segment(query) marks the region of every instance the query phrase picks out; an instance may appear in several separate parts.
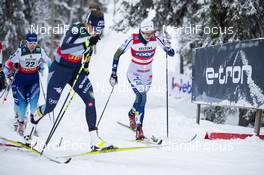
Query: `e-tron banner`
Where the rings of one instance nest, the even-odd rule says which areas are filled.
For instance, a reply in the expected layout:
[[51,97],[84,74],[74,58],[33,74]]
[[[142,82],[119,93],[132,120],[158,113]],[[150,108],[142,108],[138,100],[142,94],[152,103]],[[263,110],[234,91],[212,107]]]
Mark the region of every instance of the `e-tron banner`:
[[234,43],[230,43],[222,45],[204,48],[198,48],[193,51],[192,61],[193,65],[192,70],[192,100],[194,103],[205,104],[220,105],[218,106],[227,105],[242,107],[264,109],[264,39],[260,39],[256,40],[252,40]]

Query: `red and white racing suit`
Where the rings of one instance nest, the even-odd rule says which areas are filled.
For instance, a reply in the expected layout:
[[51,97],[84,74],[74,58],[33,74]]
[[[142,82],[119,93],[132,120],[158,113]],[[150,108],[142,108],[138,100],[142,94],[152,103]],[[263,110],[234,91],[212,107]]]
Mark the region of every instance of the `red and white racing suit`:
[[154,35],[147,43],[140,34],[132,34],[132,36],[127,39],[118,49],[114,56],[113,64],[113,68],[112,70],[116,72],[118,64],[119,57],[129,49],[131,49],[131,62],[127,71],[127,77],[132,87],[132,88],[136,95],[136,99],[131,110],[138,112],[138,116],[136,119],[136,124],[142,124],[143,122],[145,108],[146,100],[146,94],[149,90],[151,86],[152,80],[152,64],[157,46],[160,46],[163,50],[167,47],[163,38]]

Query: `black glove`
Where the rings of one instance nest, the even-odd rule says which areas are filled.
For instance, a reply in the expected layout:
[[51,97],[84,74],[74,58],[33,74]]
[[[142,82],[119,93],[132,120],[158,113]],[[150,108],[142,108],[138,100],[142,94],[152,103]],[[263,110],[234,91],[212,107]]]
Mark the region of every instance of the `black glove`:
[[6,86],[5,77],[3,72],[0,72],[0,91],[1,91],[6,88]]
[[111,75],[110,79],[109,80],[110,85],[113,87],[117,84],[118,84],[118,78],[115,72],[114,71]]
[[14,63],[13,67],[14,67],[15,70],[18,70],[20,68],[20,64],[18,63]]
[[98,40],[100,40],[100,36],[98,35],[90,37],[89,42],[89,46],[92,46],[97,44]]
[[168,47],[165,49],[167,54],[172,57],[172,55],[173,57],[175,53],[173,48]]

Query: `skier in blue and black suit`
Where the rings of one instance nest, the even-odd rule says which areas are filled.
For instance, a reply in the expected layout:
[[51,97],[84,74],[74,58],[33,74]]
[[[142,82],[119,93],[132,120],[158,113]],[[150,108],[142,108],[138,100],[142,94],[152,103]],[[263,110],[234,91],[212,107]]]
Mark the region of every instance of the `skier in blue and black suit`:
[[[103,148],[107,145],[106,142],[100,139],[97,134],[96,121],[97,116],[96,115],[95,101],[93,93],[93,88],[91,83],[88,77],[88,66],[89,60],[85,60],[89,53],[91,56],[92,47],[96,45],[102,33],[104,26],[104,18],[103,14],[100,10],[97,6],[91,8],[84,23],[76,23],[72,24],[66,33],[63,39],[61,46],[57,49],[57,53],[55,57],[55,60],[51,66],[49,73],[46,104],[39,106],[38,110],[38,114],[31,119],[33,124],[37,124],[42,117],[54,110],[58,102],[64,87],[68,84],[73,87],[73,89],[79,96],[85,104],[86,108],[86,119],[88,126],[90,134],[91,142],[91,149],[96,150]],[[75,85],[73,86],[75,80],[84,60],[87,61],[86,62],[85,67],[81,72],[77,81]],[[30,140],[30,137],[25,138]]]

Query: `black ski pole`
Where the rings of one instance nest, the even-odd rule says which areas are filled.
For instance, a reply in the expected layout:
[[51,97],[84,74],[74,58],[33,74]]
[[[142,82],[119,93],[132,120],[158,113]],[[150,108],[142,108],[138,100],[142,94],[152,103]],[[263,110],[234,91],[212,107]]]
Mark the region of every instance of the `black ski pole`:
[[169,122],[168,107],[168,55],[166,52],[166,115],[167,129],[167,139],[169,136]]
[[7,87],[7,89],[4,96],[2,103],[4,104],[4,103],[7,99],[7,97],[9,93],[11,84]]
[[[10,82],[7,87],[6,89],[6,93],[3,100],[3,104],[7,99],[7,95],[8,96],[10,90],[15,78],[14,77],[16,73],[17,73],[19,69],[17,68],[16,67],[15,71],[11,77],[12,77],[14,78],[10,79],[9,78]],[[16,62],[14,68],[16,65],[16,64],[20,65],[17,63]]]
[[[50,132],[42,149],[41,153],[42,155],[46,147],[50,141],[58,126],[63,117],[69,106],[71,102],[75,95],[75,91],[69,101],[68,99],[74,86],[73,85],[65,100],[58,115],[57,116],[52,128]],[[67,104],[64,110],[64,107],[65,105],[67,101],[68,101],[68,103]],[[83,67],[82,65],[82,69],[79,70],[83,70]],[[79,79],[79,74],[78,77]]]
[[[41,154],[42,155],[44,151],[51,139],[60,122],[68,108],[72,101],[75,96],[76,93],[75,90],[72,96],[69,101],[68,100],[68,99],[70,95],[73,90],[73,89],[79,78],[80,74],[82,71],[84,67],[84,63],[86,62],[83,62],[78,72],[76,77],[70,90],[60,110],[58,115],[57,116],[52,128],[50,132],[42,149]],[[87,58],[84,60],[89,60],[91,56],[92,52],[92,51],[90,48]],[[64,107],[67,101],[69,102],[68,103],[65,108],[64,110]]]
[[[48,114],[50,122],[51,121],[52,121],[53,125],[55,121],[54,110],[52,112],[53,117],[52,115],[52,120],[49,112],[49,114]],[[40,79],[40,83],[42,91],[43,96],[46,101],[46,97],[43,85],[41,80]],[[63,137],[61,137],[59,146],[60,146],[63,139]]]
[[109,102],[114,89],[114,86],[113,86],[108,98],[102,112],[100,116],[96,127],[98,128],[99,125],[104,113],[107,106]]
[[[6,92],[3,99],[2,103],[4,104],[4,103],[7,99],[9,92],[14,81],[14,76],[12,80],[11,78],[11,81],[7,87],[6,90]],[[17,72],[16,70],[15,74]]]
[[0,98],[2,98],[6,91],[8,87],[6,87],[3,91],[1,95],[0,94]]

